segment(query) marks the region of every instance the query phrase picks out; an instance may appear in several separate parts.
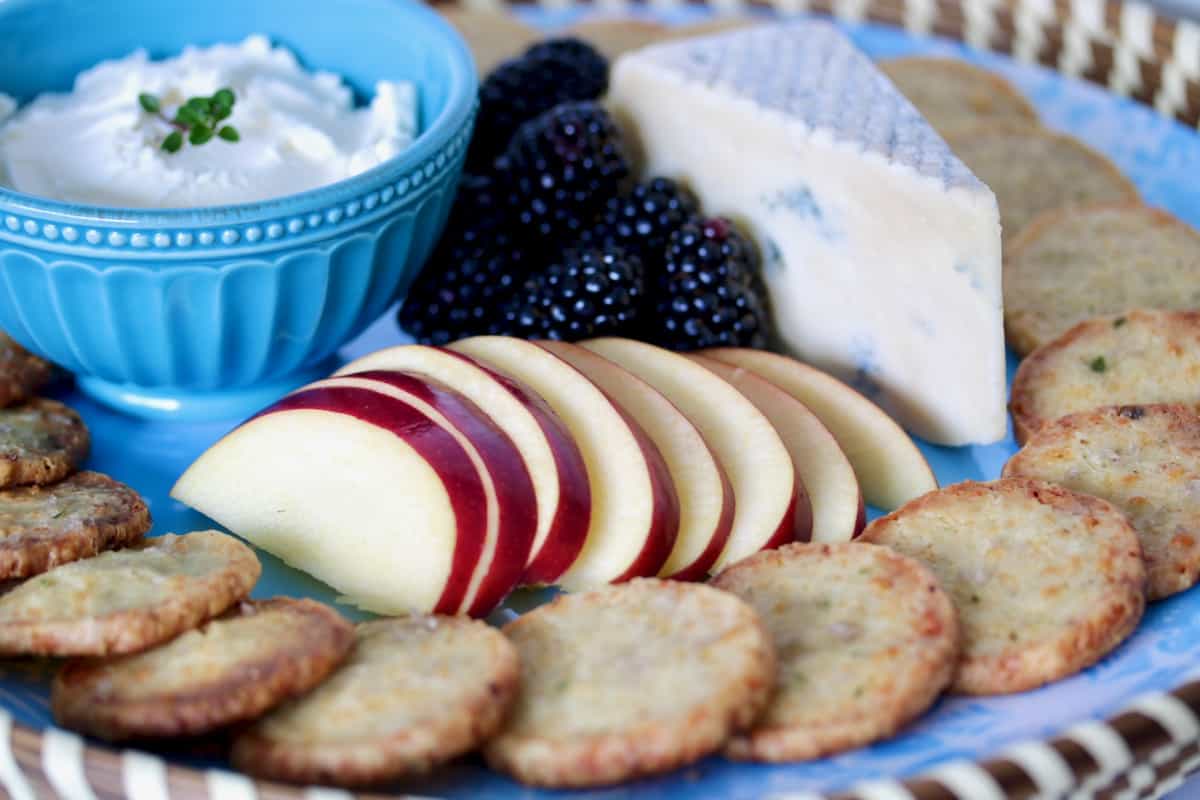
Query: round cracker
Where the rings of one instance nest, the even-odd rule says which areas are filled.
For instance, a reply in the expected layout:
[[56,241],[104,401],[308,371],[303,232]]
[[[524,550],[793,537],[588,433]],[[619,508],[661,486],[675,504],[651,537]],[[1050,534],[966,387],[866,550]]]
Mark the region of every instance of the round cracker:
[[542,33],[518,20],[513,14],[504,11],[472,9],[459,6],[447,6],[438,9],[439,13],[451,23],[466,41],[473,55],[479,75],[486,75],[502,62],[518,56],[542,38]]
[[1096,662],[1131,634],[1143,614],[1146,577],[1137,535],[1122,513],[1106,501],[1043,482],[1022,478],[1009,478],[988,483],[964,482],[925,495],[869,525],[861,539],[886,546],[926,563],[955,602],[963,635],[962,661],[952,689],[962,694],[985,695],[1024,691],[1070,675]]
[[1003,277],[1005,324],[1009,345],[1023,355],[1054,339],[1085,319],[1141,308],[1184,310],[1200,308],[1200,233],[1169,214],[1137,203],[1124,203],[1055,210],[1038,215],[1006,252]]
[[127,486],[96,472],[82,472],[51,486],[17,487],[0,491],[0,579],[17,579],[36,575],[63,564],[91,557],[103,551],[128,545],[141,539],[151,526],[151,517],[147,506],[138,494]]
[[40,388],[49,382],[54,373],[54,368],[52,364],[30,353],[7,334],[0,330],[0,408],[8,407],[26,401]]
[[1200,409],[1200,311],[1173,311],[1135,310],[1128,313],[1084,321],[1022,360],[1013,380],[1010,405],[1017,441],[1023,443],[1045,423],[1073,413],[1111,405],[1134,405],[1158,403],[1181,403]]
[[985,122],[997,122],[1029,127],[1039,127],[1039,117],[1033,105],[1007,80],[993,72],[957,59],[929,57],[901,57],[880,62],[879,67],[936,130],[948,131]]
[[200,735],[239,721],[253,719],[279,703],[314,688],[342,661],[354,643],[354,627],[328,606],[306,599],[277,598],[272,600],[244,602],[224,616],[150,651],[108,659],[79,659],[67,661],[52,685],[51,706],[57,724],[108,741]]
[[235,739],[231,758],[236,768],[259,777],[301,783],[353,786],[374,784],[427,773],[435,766],[475,748],[498,730],[520,686],[520,669],[515,647],[499,632],[485,623],[464,618],[420,616],[367,622],[357,626],[357,644],[345,662],[313,692],[277,708]]
[[1104,408],[1073,414],[1046,425],[1006,464],[1003,475],[1035,478],[1107,500],[1126,514],[1139,537],[1148,577],[1148,599],[1157,600],[1190,588],[1200,579],[1200,413],[1183,405],[1135,405]]
[[809,760],[867,744],[892,735],[930,707],[952,680],[958,664],[960,638],[955,606],[925,565],[886,548],[859,542],[832,544],[793,544],[746,558],[718,575],[710,585],[736,594],[755,608],[773,636],[778,662],[778,685],[765,714],[749,733],[734,736],[724,751],[732,758],[776,762]]
[[45,485],[59,481],[74,472],[88,455],[90,444],[90,436],[84,423],[75,411],[56,401],[43,398],[37,398],[19,406],[0,409],[0,488],[27,485]]
[[575,24],[566,30],[566,34],[583,39],[588,42],[611,61],[626,52],[630,52],[666,39],[670,36],[670,27],[658,23],[639,19],[619,18],[598,18],[586,19]]
[[1070,136],[1024,125],[991,122],[942,132],[955,154],[996,194],[1000,210],[1003,242],[1007,247],[1037,215],[1046,210],[1103,202],[1131,202],[1139,199],[1136,188],[1109,159]]
[[731,594],[702,585],[639,578],[630,582],[575,595],[564,595],[508,624],[504,629],[520,655],[523,682],[514,711],[502,732],[484,747],[487,760],[493,767],[529,784],[551,787],[598,787],[687,765],[719,749],[732,733],[750,727],[764,709],[775,679],[775,660],[770,638],[754,610]]
[[164,535],[132,547],[63,565],[28,581],[0,598],[0,653],[54,656],[102,656],[136,652],[166,641],[218,615],[249,594],[262,570],[252,550],[232,537],[214,530],[183,535]]

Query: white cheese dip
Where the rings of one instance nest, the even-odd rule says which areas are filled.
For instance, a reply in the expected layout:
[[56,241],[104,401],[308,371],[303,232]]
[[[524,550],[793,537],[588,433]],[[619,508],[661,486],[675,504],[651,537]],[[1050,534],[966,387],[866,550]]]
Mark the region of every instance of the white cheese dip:
[[[334,73],[307,73],[288,49],[273,47],[264,36],[252,36],[239,44],[186,49],[176,58],[152,62],[143,50],[80,73],[70,94],[43,94],[14,113],[12,99],[0,94],[0,184],[28,194],[61,201],[93,205],[146,208],[186,208],[252,202],[287,195],[334,183],[372,168],[409,147],[417,132],[416,88],[409,82],[380,81],[369,107],[355,108],[352,90]],[[231,117],[224,122],[237,128],[241,140],[233,144],[216,137],[202,146],[184,145],[177,153],[167,153],[160,144],[173,129],[164,120],[141,109],[139,94],[157,95],[168,118],[191,96],[210,96],[223,86],[233,89],[236,98]]]

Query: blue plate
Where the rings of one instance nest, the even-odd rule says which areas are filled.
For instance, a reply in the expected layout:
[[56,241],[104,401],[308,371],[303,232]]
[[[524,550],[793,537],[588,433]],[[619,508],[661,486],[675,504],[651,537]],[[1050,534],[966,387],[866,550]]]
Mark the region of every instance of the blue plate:
[[[1170,689],[1196,675],[1200,641],[1200,591],[1191,591],[1151,607],[1137,633],[1101,663],[1068,680],[1018,696],[985,699],[961,698],[942,700],[930,714],[888,742],[808,764],[773,766],[735,764],[716,757],[678,774],[614,789],[588,793],[586,797],[615,798],[637,791],[640,798],[714,797],[757,798],[784,792],[838,790],[865,779],[908,775],[952,758],[979,759],[1026,738],[1042,739],[1084,719],[1108,717],[1141,693]],[[1034,101],[1048,125],[1072,133],[1108,155],[1135,180],[1149,203],[1164,207],[1200,228],[1200,205],[1193,178],[1200,173],[1200,136],[1140,105],[1045,70],[974,52],[942,40],[918,39],[894,29],[864,25],[846,27],[855,42],[876,58],[915,53],[962,56],[1006,75]],[[80,410],[93,431],[94,453],[90,466],[131,484],[147,498],[156,521],[155,533],[210,527],[207,520],[168,498],[169,488],[184,468],[233,424],[185,425],[130,419],[98,406],[80,395],[68,392],[63,399]],[[536,798],[555,794],[526,789],[469,760],[405,790],[449,797]],[[953,449],[922,445],[941,483],[994,478],[1016,448],[1011,436],[998,445]],[[45,681],[17,666],[0,670],[0,702],[21,722],[42,729],[50,724]],[[331,591],[265,555],[265,571],[254,596],[294,595],[334,601]],[[345,350],[348,358],[403,340],[389,314]],[[577,12],[536,12],[529,17],[537,24],[556,25],[574,21]],[[682,9],[667,16],[667,21],[688,21],[704,13],[699,9]],[[521,605],[534,598],[518,597],[510,605]]]

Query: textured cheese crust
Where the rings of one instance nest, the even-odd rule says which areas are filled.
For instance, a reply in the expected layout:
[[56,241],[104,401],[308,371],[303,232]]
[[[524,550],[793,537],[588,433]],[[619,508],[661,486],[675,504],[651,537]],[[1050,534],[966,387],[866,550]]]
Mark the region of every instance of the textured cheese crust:
[[166,535],[133,547],[66,564],[25,583],[0,598],[0,652],[60,656],[100,656],[136,652],[166,641],[216,616],[249,594],[262,570],[252,550],[232,537],[213,530],[180,536]]
[[0,491],[0,579],[24,578],[42,573],[59,565],[94,556],[102,551],[127,545],[139,540],[151,527],[150,512],[141,497],[130,488],[98,473],[82,472],[48,487],[19,487]]
[[750,727],[763,711],[775,680],[775,659],[770,637],[754,611],[737,597],[702,585],[642,579],[576,595],[564,595],[508,624],[504,630],[518,650],[522,667],[522,687],[514,710],[503,731],[484,748],[490,765],[528,784],[552,787],[599,786],[666,771],[694,762],[720,748],[732,733]]
[[965,482],[933,492],[872,523],[862,540],[888,546],[929,566],[956,603],[963,632],[963,659],[953,688],[960,693],[982,695],[1024,691],[1070,675],[1096,662],[1131,634],[1143,614],[1146,577],[1137,535],[1121,512],[1105,501],[1036,480],[1013,478],[987,483]]
[[961,128],[946,132],[946,140],[957,154],[995,193],[999,203],[1004,245],[1008,247],[1037,215],[1047,210],[1102,202],[1135,202],[1138,198],[1137,188],[1110,160],[1073,137],[1030,126],[990,122],[969,128]]
[[108,741],[148,738],[199,735],[233,723],[255,718],[286,699],[307,692],[321,682],[347,654],[354,642],[354,627],[332,609],[312,600],[280,598],[266,601],[245,602],[225,616],[182,635],[160,647],[137,654],[108,659],[77,659],[66,663],[52,684],[51,707],[57,724]]
[[1040,479],[1111,502],[1128,516],[1139,536],[1148,576],[1148,598],[1153,601],[1187,589],[1200,580],[1200,415],[1182,404],[1111,407],[1073,414],[1044,426],[1005,466],[1004,475]]
[[985,121],[1008,122],[1034,127],[1039,125],[1038,114],[1030,102],[1009,82],[997,74],[957,59],[929,57],[901,57],[880,62],[879,68],[915,106],[935,129],[944,132]]
[[1010,405],[1017,441],[1023,443],[1044,424],[1066,415],[1104,406],[1161,403],[1181,403],[1200,408],[1200,311],[1180,312],[1136,310],[1124,314],[1085,321],[1023,359],[1014,378]]
[[43,398],[36,398],[20,406],[0,409],[0,487],[7,487],[34,484],[43,485],[59,481],[74,472],[87,456],[90,448],[90,438],[87,428],[77,413],[59,402]]
[[51,380],[54,368],[49,362],[31,354],[5,333],[0,330],[0,407],[7,407],[28,400],[35,391]]
[[1006,254],[1004,268],[1005,320],[1008,342],[1022,356],[1059,336],[1083,320],[1139,308],[1184,310],[1200,308],[1200,233],[1169,214],[1136,202],[1049,211],[1035,218]]
[[259,777],[309,784],[351,786],[383,782],[428,772],[436,765],[471,750],[496,732],[518,691],[520,675],[516,650],[500,632],[481,622],[451,617],[417,616],[368,622],[358,625],[356,646],[344,663],[315,690],[278,708],[235,738],[232,754],[234,767]]
[[757,27],[716,36],[657,45],[624,55],[613,66],[609,100],[641,154],[646,173],[678,178],[693,188],[707,212],[738,219],[759,245],[780,339],[797,357],[852,383],[921,437],[940,444],[990,443],[1004,437],[1004,353],[1001,306],[999,214],[994,196],[966,167],[883,74],[834,27],[824,22],[807,21]]
[[734,758],[776,762],[808,760],[856,747],[890,736],[927,709],[952,680],[958,664],[960,638],[955,606],[925,565],[883,547],[858,542],[837,544],[794,544],[745,559],[714,578],[711,585],[738,595],[757,610],[774,639],[778,662],[777,689],[765,714],[751,732],[733,737],[725,752]]

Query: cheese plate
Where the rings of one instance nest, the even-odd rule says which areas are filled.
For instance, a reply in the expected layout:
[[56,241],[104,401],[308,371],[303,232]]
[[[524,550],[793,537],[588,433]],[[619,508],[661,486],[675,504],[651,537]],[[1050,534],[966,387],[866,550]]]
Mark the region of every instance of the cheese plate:
[[[1148,693],[1169,691],[1200,675],[1195,661],[1200,649],[1200,591],[1191,590],[1151,606],[1137,632],[1101,662],[1075,676],[1043,688],[1007,697],[946,697],[929,713],[888,741],[813,762],[787,765],[751,765],[714,758],[666,776],[589,793],[587,797],[681,798],[695,796],[754,798],[843,792],[865,782],[905,778],[941,769],[942,784],[963,797],[999,797],[995,777],[968,764],[1009,752],[1037,785],[1072,785],[1063,765],[1023,756],[1010,748],[1061,734],[1073,726],[1114,716]],[[1190,176],[1200,174],[1200,134],[1136,102],[1043,68],[974,50],[949,40],[918,36],[879,24],[839,22],[854,43],[874,59],[915,54],[951,56],[978,63],[1007,77],[1033,102],[1046,125],[1073,134],[1112,159],[1136,183],[1145,200],[1200,228],[1200,201]],[[183,423],[136,419],[116,413],[69,389],[54,395],[78,410],[93,432],[93,454],[88,465],[131,485],[145,497],[155,520],[154,534],[208,528],[205,518],[168,497],[172,485],[193,460],[237,423]],[[557,795],[526,788],[468,758],[398,791],[441,797],[537,798]],[[159,754],[163,761],[124,757],[124,792],[131,798],[158,796],[141,788],[158,779],[163,762],[204,772],[208,797],[252,796],[253,783],[228,773],[227,762],[174,751]],[[1017,447],[1010,430],[1000,443],[985,446],[947,447],[917,441],[942,486],[964,480],[994,480]],[[46,671],[35,663],[0,664],[0,702],[15,724],[40,732],[51,728]],[[337,593],[264,553],[264,571],[254,597],[288,595],[338,603]],[[1132,765],[1134,757],[1109,727],[1075,728],[1099,775],[1112,779]],[[88,763],[74,738],[44,737],[47,780],[65,796],[91,796],[63,791]],[[390,312],[339,354],[348,360],[405,340]],[[1161,699],[1144,705],[1170,734],[1195,737],[1198,723],[1184,705]],[[519,12],[529,24],[552,31],[591,13],[581,9],[526,9]],[[522,591],[511,597],[491,620],[503,623],[545,599],[546,592]],[[646,13],[647,18],[676,25],[705,19],[709,13],[698,6]],[[0,751],[0,781],[15,798],[27,784]],[[349,606],[339,606],[350,618],[364,617]],[[1018,359],[1010,353],[1008,368],[1010,381]],[[205,796],[201,789],[169,796]],[[105,749],[88,745],[89,760]],[[1161,778],[1152,773],[1148,789]]]

